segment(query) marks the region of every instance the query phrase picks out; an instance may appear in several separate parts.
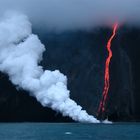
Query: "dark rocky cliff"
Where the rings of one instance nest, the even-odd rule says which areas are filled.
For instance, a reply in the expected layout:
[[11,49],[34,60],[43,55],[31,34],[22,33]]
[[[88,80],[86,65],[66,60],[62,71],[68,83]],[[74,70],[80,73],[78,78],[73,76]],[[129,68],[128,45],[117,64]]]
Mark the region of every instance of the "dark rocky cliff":
[[[87,110],[87,112],[96,116],[98,107],[102,94],[103,87],[104,83],[104,72],[105,60],[107,55],[106,46],[107,41],[111,33],[111,29],[103,28],[101,29],[97,29],[92,32],[84,32],[80,31],[72,32],[68,32],[56,34],[53,33],[49,34],[39,30],[34,30],[34,32],[38,34],[41,40],[46,46],[46,51],[44,54],[43,60],[41,63],[45,69],[49,69],[51,70],[58,69],[68,77],[68,87],[71,92],[71,98],[73,99],[85,109]],[[136,29],[121,28],[119,31],[117,36],[113,42],[112,46],[113,56],[110,67],[110,80],[111,84],[110,87],[105,116],[108,116],[110,120],[117,121],[127,121],[140,120],[140,111],[138,106],[140,105],[139,101],[140,97],[139,92],[140,88],[139,87],[140,77],[139,71],[140,67],[139,62],[139,52],[140,30]],[[0,81],[0,121],[59,121],[71,121],[71,119],[62,117],[61,114],[55,112],[50,109],[41,107],[41,105],[33,98],[28,96],[28,94],[24,91],[17,91],[15,87],[9,82],[7,76],[1,74]]]

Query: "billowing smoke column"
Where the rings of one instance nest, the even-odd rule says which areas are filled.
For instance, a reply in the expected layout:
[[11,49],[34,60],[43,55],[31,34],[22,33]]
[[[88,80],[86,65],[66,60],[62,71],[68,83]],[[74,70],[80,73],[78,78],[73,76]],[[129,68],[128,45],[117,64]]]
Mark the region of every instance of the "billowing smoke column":
[[111,36],[108,41],[107,46],[106,45],[108,52],[108,56],[106,60],[105,69],[104,83],[104,87],[103,91],[102,100],[100,102],[98,110],[98,114],[101,113],[103,113],[105,110],[106,100],[107,98],[110,85],[110,80],[109,82],[110,76],[109,69],[110,63],[112,56],[111,45],[112,41],[114,38],[115,37],[118,26],[118,23],[117,23],[115,24],[114,24],[113,28],[113,32]]
[[57,111],[61,112],[64,116],[68,116],[77,121],[84,122],[98,123],[99,121],[91,115],[88,115],[86,111],[82,110],[82,107],[78,105],[74,101],[69,98],[69,91],[67,88],[67,78],[61,73],[58,70],[52,71],[47,70],[43,71],[42,67],[38,65],[42,58],[42,54],[45,50],[45,48],[36,35],[32,34],[31,25],[26,16],[20,14],[15,13],[11,14],[7,14],[4,18],[0,23],[0,71],[9,75],[9,78],[12,83],[18,87],[23,89],[29,92],[31,96],[33,96],[45,107],[49,107]]

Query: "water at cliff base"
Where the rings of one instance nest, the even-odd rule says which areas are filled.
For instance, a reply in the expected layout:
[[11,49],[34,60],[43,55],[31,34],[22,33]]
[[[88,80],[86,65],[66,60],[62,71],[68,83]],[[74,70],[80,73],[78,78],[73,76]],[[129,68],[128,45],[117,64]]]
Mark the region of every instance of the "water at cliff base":
[[1,123],[0,126],[0,140],[135,140],[135,139],[139,140],[140,138],[140,123],[126,123],[106,124],[91,124],[71,123]]

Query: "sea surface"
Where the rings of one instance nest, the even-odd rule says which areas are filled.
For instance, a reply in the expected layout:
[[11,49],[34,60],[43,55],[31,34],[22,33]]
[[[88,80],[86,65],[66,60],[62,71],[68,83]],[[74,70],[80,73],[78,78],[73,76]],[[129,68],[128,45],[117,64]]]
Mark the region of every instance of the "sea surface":
[[72,123],[0,123],[0,140],[140,140],[140,123],[123,123],[105,124],[92,124]]

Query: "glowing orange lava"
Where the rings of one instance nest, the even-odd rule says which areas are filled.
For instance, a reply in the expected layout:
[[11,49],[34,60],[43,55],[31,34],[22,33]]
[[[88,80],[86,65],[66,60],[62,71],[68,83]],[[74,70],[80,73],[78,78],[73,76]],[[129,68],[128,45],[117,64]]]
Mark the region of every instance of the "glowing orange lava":
[[113,32],[109,40],[108,39],[107,47],[106,45],[108,52],[108,56],[106,60],[105,69],[104,85],[103,95],[102,96],[102,100],[100,102],[98,110],[98,113],[103,112],[105,111],[105,107],[106,101],[108,94],[110,84],[109,77],[110,79],[109,74],[109,69],[110,61],[112,57],[111,45],[112,41],[114,38],[115,37],[118,26],[118,23],[115,23],[113,27]]

